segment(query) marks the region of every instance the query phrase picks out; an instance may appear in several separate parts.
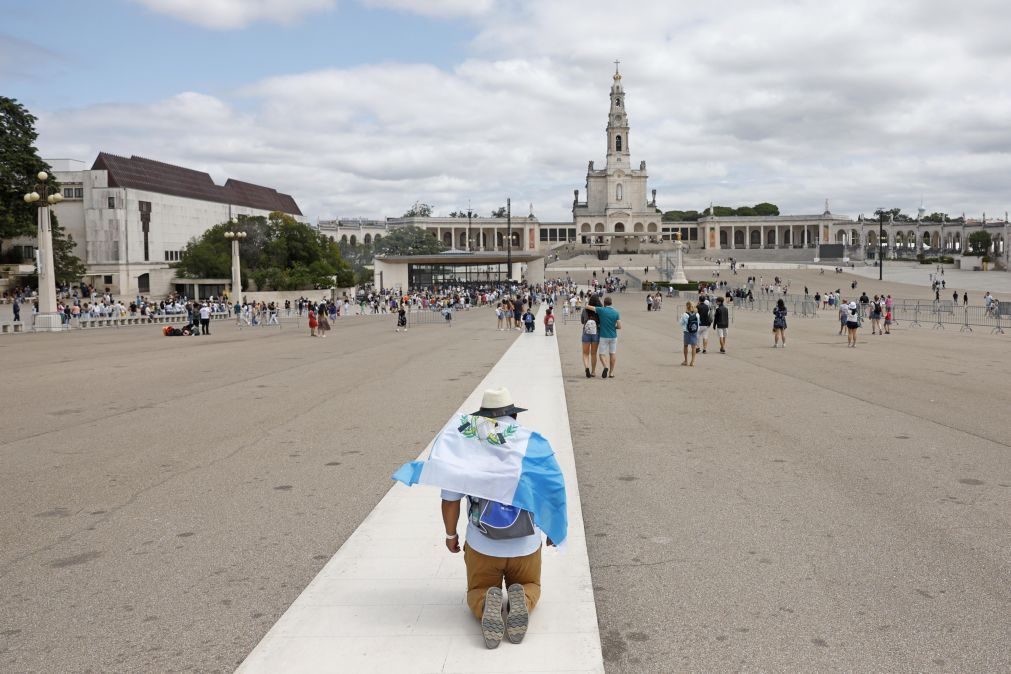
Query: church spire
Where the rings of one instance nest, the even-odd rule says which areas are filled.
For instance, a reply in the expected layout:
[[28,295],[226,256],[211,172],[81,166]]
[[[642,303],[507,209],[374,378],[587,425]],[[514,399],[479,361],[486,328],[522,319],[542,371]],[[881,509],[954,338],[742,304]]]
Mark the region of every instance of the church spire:
[[626,170],[630,168],[629,135],[629,129],[627,117],[625,110],[624,93],[621,81],[622,77],[618,67],[621,61],[615,61],[616,67],[610,93],[610,107],[607,130],[608,143],[607,154],[607,165],[609,169],[620,165]]

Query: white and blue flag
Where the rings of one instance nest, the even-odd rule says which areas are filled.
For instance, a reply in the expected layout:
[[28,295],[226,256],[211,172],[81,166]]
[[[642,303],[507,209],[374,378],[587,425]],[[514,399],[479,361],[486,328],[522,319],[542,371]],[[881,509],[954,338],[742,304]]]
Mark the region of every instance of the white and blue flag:
[[514,506],[532,513],[536,525],[556,544],[561,543],[567,535],[567,516],[564,478],[551,446],[543,436],[519,425],[511,418],[492,419],[469,415],[460,415],[446,425],[433,443],[428,459],[409,462],[397,470],[392,477],[408,486],[421,484]]

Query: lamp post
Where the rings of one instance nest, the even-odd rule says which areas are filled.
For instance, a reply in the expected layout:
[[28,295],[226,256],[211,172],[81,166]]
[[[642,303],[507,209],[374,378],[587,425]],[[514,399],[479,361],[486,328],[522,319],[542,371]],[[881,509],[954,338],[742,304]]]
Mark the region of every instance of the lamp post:
[[232,253],[232,264],[231,268],[232,280],[232,291],[235,298],[241,303],[241,286],[240,263],[239,243],[247,237],[247,232],[238,228],[234,221],[231,221],[231,228],[224,233],[225,238],[231,241]]
[[468,223],[467,238],[468,244],[467,248],[468,252],[472,252],[473,249],[472,244],[472,236],[471,232],[472,218],[472,211],[470,206],[468,206],[467,216],[468,218]]
[[507,270],[508,280],[512,280],[511,240],[512,242],[511,233],[511,198],[507,198]]
[[38,180],[32,192],[24,195],[25,203],[38,205],[37,217],[38,237],[37,261],[38,271],[38,312],[35,318],[34,331],[58,331],[63,329],[62,318],[57,312],[56,287],[51,222],[49,207],[62,201],[63,197],[58,191],[51,194],[47,183],[49,176],[45,171],[40,171],[37,175]]
[[879,216],[879,226],[878,251],[879,281],[883,279],[883,226],[885,219],[885,208],[878,208]]

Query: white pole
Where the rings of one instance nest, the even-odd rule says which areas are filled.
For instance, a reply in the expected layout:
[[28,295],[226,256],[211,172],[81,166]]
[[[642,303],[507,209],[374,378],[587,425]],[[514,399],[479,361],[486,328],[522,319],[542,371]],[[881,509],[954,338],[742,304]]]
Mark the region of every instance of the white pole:
[[57,311],[56,288],[53,248],[50,214],[48,205],[38,207],[38,238],[39,286],[38,290],[39,312],[35,319],[35,331],[57,331],[62,330],[62,320]]

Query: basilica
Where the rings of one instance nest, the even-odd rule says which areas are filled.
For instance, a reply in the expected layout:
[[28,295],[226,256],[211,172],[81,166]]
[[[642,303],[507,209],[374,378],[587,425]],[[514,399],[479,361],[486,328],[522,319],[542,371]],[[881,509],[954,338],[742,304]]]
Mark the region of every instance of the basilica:
[[573,222],[582,243],[608,244],[611,252],[637,252],[642,239],[661,239],[661,212],[656,206],[656,190],[648,194],[646,162],[642,160],[637,168],[632,167],[630,133],[621,73],[616,68],[610,92],[610,107],[606,131],[607,145],[605,165],[604,169],[595,169],[593,160],[589,162],[586,179],[586,201],[579,201],[579,190],[575,190],[573,205]]

